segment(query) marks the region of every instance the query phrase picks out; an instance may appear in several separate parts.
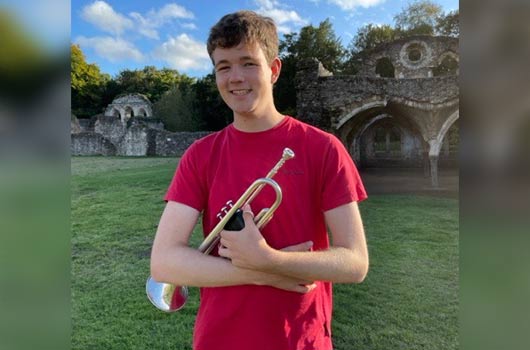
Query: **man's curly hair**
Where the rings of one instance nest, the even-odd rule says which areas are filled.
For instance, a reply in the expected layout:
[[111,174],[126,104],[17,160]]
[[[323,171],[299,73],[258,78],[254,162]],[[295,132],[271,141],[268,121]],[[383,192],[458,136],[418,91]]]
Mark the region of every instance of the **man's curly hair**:
[[271,18],[259,15],[253,11],[243,10],[223,16],[211,29],[207,42],[207,49],[211,59],[213,51],[218,47],[225,48],[231,48],[236,46],[243,42],[250,44],[259,44],[264,53],[268,63],[271,63],[274,58],[278,56],[278,47],[279,43],[277,31],[275,23]]

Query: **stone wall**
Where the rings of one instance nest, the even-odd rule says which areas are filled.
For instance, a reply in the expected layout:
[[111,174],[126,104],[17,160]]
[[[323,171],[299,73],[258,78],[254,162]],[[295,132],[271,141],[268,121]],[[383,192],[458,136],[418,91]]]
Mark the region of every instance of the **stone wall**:
[[299,118],[311,124],[331,132],[337,117],[346,114],[357,107],[367,103],[371,100],[375,101],[380,100],[400,103],[405,101],[409,103],[437,105],[442,104],[446,101],[458,99],[458,76],[447,76],[433,77],[428,79],[422,78],[399,79],[353,76],[343,76],[321,75],[322,64],[314,58],[300,63],[296,74],[297,96],[297,113]]
[[116,155],[116,147],[106,138],[101,135],[94,132],[79,132],[81,133],[71,134],[71,154],[77,156],[82,155],[87,156],[100,155],[109,156]]
[[[395,70],[395,78],[425,78],[433,76],[433,70],[440,64],[442,59],[448,55],[458,61],[459,59],[459,43],[457,38],[449,37],[415,36],[404,38],[380,45],[374,49],[368,50],[362,53],[360,59],[362,63],[358,76],[376,77],[376,68],[378,60],[385,58],[391,62]],[[415,60],[410,60],[411,51],[415,51],[418,55]]]
[[124,123],[120,119],[98,116],[94,126],[94,131],[79,131],[76,123],[72,122],[75,127],[72,131],[71,138],[71,155],[109,155],[132,156],[171,156],[180,157],[194,141],[207,135],[212,132],[170,132],[163,129],[163,125],[158,119],[132,118]]
[[106,117],[98,117],[95,123],[94,128],[94,132],[99,134],[108,139],[111,143],[115,145],[119,145],[125,135],[127,128],[126,124],[119,119],[110,118]]
[[155,154],[159,156],[181,156],[188,147],[195,141],[211,133],[212,132],[174,132],[174,133],[163,130],[164,131],[158,131],[155,135]]

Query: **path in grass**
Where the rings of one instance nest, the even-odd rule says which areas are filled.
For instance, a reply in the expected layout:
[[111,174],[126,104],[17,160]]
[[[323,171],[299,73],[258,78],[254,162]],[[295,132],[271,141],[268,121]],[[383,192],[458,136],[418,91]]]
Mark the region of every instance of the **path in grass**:
[[[94,157],[80,158],[74,157],[72,163],[72,349],[190,349],[193,324],[198,304],[198,290],[192,287],[189,305],[176,314],[166,315],[156,310],[146,299],[144,287],[149,271],[149,253],[156,226],[164,205],[162,198],[175,169],[176,160],[169,158],[142,158]],[[365,282],[359,285],[335,285],[333,333],[335,349],[458,349],[458,202],[453,199],[412,196],[374,195],[360,205],[366,229],[371,261],[370,272]],[[202,241],[198,227],[193,236],[193,244],[197,246]]]

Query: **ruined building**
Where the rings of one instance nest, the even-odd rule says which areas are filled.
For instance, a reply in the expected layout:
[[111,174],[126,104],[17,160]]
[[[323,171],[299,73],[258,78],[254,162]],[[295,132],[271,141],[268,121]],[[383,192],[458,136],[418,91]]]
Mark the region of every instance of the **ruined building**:
[[458,139],[459,99],[458,76],[459,49],[458,38],[421,36],[400,39],[380,46],[362,54],[360,72],[354,76],[335,76],[314,59],[302,62],[299,66],[296,78],[297,92],[297,114],[302,120],[331,132],[339,137],[360,167],[377,167],[398,166],[403,167],[422,166],[431,177],[433,186],[438,186],[438,167],[440,162],[456,161],[455,155]]
[[74,117],[72,118],[71,149],[71,155],[111,155],[134,156],[180,156],[195,139],[207,135],[208,132],[197,133],[187,132],[170,132],[165,129],[161,120],[153,116],[151,101],[145,96],[140,94],[129,94],[116,98],[106,109],[104,114],[95,116],[89,120],[78,120]]

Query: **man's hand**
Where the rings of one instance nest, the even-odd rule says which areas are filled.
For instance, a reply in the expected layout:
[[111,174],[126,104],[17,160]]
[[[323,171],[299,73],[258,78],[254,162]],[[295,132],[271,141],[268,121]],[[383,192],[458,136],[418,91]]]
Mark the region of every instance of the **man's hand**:
[[[248,204],[243,209],[243,218],[246,226],[240,231],[222,231],[220,234],[221,238],[218,252],[220,256],[230,259],[233,265],[242,268],[257,270],[262,271],[267,271],[272,263],[271,256],[274,252],[273,248],[269,246],[254,222],[254,216]],[[285,251],[297,252],[308,251],[312,246],[312,242],[309,241],[286,247],[280,250]]]
[[220,256],[231,260],[233,265],[237,267],[262,271],[266,271],[270,263],[270,256],[273,250],[268,244],[257,227],[254,222],[254,216],[248,204],[243,209],[243,216],[245,227],[240,231],[227,231],[223,230],[220,234],[221,239],[218,251]]

